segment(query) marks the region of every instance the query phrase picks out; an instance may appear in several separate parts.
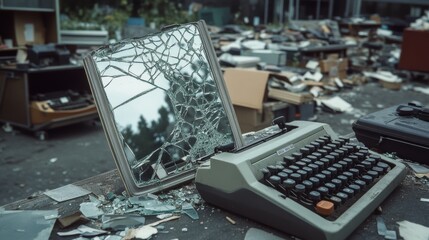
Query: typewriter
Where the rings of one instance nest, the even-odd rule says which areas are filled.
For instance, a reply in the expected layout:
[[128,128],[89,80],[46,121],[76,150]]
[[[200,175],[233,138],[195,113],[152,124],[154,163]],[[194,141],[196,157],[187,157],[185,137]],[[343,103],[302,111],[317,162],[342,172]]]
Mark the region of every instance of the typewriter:
[[294,121],[284,126],[284,131],[256,142],[237,152],[224,152],[216,155],[197,169],[196,186],[201,195],[207,202],[304,239],[344,239],[378,207],[382,202],[400,183],[406,175],[406,167],[401,163],[371,151],[343,137],[338,138],[327,124],[301,121]]
[[86,107],[93,104],[92,98],[89,94],[85,93],[81,93],[71,90],[64,91],[60,91],[45,93],[39,93],[32,96],[31,97],[32,100],[41,103],[45,104],[44,110],[50,109],[55,110],[70,110],[82,108]]

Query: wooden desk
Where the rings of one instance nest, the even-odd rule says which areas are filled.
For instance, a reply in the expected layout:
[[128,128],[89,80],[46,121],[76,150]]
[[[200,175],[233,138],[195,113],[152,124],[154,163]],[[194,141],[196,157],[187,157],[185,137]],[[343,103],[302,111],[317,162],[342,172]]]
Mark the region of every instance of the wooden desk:
[[368,30],[369,31],[373,31],[379,28],[381,25],[380,23],[370,22],[362,22],[358,23],[346,22],[340,22],[339,24],[340,30],[343,34],[345,33],[344,30],[348,31],[348,34],[345,34],[351,36],[358,37],[359,36],[359,32],[362,31]]
[[75,113],[65,114],[61,117],[55,117],[51,120],[40,123],[35,123],[32,119],[30,105],[30,96],[35,94],[59,91],[71,90],[90,93],[90,90],[83,66],[69,65],[64,65],[60,66],[53,66],[41,68],[19,69],[15,67],[5,66],[0,67],[0,121],[6,123],[32,131],[39,131],[37,136],[43,136],[43,130],[92,119],[99,117],[95,106],[84,113],[78,111]]
[[[243,240],[248,228],[258,228],[286,239],[293,239],[291,237],[269,227],[217,208],[211,205],[204,203],[198,210],[200,220],[192,220],[187,216],[183,214],[179,220],[164,223],[165,229],[169,233],[158,233],[155,239],[238,239]],[[396,222],[406,220],[420,224],[425,226],[429,226],[429,218],[426,217],[428,203],[419,201],[421,197],[428,197],[429,186],[420,180],[415,181],[412,175],[408,175],[402,183],[381,205],[382,211],[380,215],[373,214],[366,219],[354,232],[348,239],[372,239],[376,240],[384,238],[377,234],[376,217],[381,216],[384,220],[389,230],[398,230]],[[81,202],[88,201],[88,196],[83,197],[65,202],[57,203],[44,195],[39,195],[32,199],[26,199],[2,206],[7,210],[19,209],[24,210],[36,210],[58,209],[60,215],[65,215],[73,213],[77,211]],[[81,186],[97,195],[105,195],[110,192],[119,194],[124,191],[124,187],[116,170],[109,172],[75,183],[75,185]],[[74,239],[72,238],[65,238],[57,236],[56,232],[75,229],[77,226],[64,229],[60,229],[59,223],[57,222],[51,235],[50,239]],[[155,216],[146,217],[146,223],[150,223],[159,220]],[[234,225],[226,220],[227,215],[237,223]],[[187,228],[187,231],[182,231],[182,228]],[[188,183],[187,186],[192,186],[192,183]]]
[[338,54],[338,58],[343,58],[347,57],[347,49],[352,46],[342,44],[335,44],[331,45],[323,46],[309,47],[305,47],[300,49],[300,52],[303,57],[307,57],[321,59],[326,59],[328,54]]

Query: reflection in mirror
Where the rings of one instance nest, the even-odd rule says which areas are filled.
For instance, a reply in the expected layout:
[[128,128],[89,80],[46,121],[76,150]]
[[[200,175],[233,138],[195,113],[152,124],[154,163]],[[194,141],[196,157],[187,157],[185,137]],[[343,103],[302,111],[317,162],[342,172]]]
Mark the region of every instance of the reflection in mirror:
[[102,86],[108,101],[110,115],[113,119],[132,178],[137,186],[153,183],[186,170],[195,168],[198,160],[214,153],[215,146],[235,143],[232,129],[214,77],[210,67],[198,29],[195,24],[188,24],[171,29],[167,31],[143,38],[125,41],[99,49],[92,54]]

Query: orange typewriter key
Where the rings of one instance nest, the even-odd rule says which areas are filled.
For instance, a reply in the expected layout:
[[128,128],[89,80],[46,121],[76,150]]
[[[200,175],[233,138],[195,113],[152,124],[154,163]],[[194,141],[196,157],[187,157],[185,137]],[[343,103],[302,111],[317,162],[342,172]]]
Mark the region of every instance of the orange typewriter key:
[[332,214],[334,210],[334,204],[332,202],[324,200],[322,200],[318,202],[315,208],[316,212],[321,215],[326,216],[328,216]]

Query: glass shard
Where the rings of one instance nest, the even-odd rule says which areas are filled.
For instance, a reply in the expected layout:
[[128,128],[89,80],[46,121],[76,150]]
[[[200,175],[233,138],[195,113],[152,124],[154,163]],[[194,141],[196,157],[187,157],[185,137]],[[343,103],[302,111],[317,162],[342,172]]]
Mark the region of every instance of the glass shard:
[[192,204],[186,202],[182,204],[182,212],[189,216],[190,218],[194,220],[198,220],[199,218],[198,212],[196,211],[192,205]]
[[134,214],[114,214],[110,215],[103,215],[102,218],[102,229],[106,229],[110,230],[115,231],[125,230],[125,228],[130,227],[136,227],[144,224],[145,222],[145,218],[141,216]]
[[70,231],[62,232],[60,232],[56,233],[60,236],[67,236],[80,235],[84,237],[91,237],[100,235],[108,233],[107,231],[102,230],[89,227],[85,225],[80,225],[78,228]]
[[157,228],[150,226],[146,225],[136,229],[128,229],[124,238],[125,239],[150,239],[153,235],[158,233],[158,232]]
[[80,204],[80,212],[86,217],[92,219],[96,219],[104,213],[102,209],[98,208],[98,204],[93,202],[84,202]]
[[235,143],[236,147],[242,145],[241,135],[236,124],[236,120],[223,83],[218,74],[213,72],[213,67],[217,67],[216,71],[220,73],[215,57],[207,53],[206,47],[208,43],[204,42],[201,34],[202,22],[174,27],[157,34],[138,39],[125,40],[116,44],[97,49],[85,62],[85,68],[89,76],[96,97],[101,98],[102,109],[101,114],[109,137],[114,139],[109,141],[120,153],[114,150],[116,160],[126,183],[132,182],[137,189],[144,186],[159,183],[159,181],[196,168],[197,161],[212,154],[217,146]]
[[39,211],[36,210],[32,211],[0,211],[0,236],[9,239],[34,239],[36,240],[49,239],[49,237],[53,228],[56,218],[52,219],[48,216],[58,215],[58,210],[51,210]]

